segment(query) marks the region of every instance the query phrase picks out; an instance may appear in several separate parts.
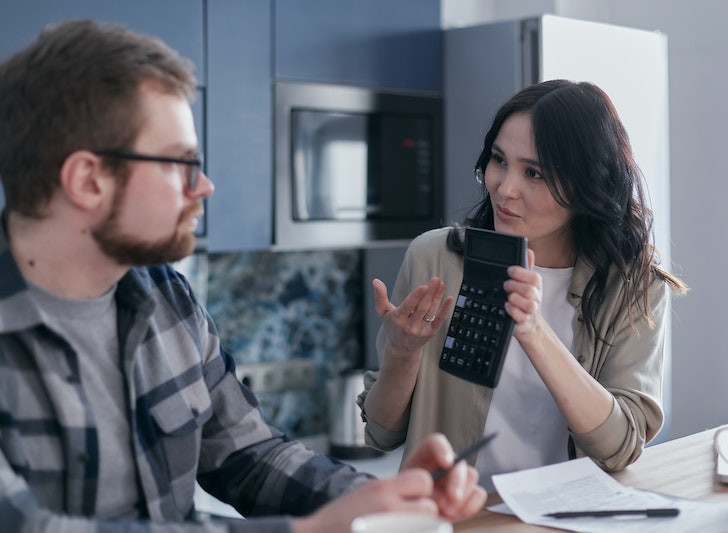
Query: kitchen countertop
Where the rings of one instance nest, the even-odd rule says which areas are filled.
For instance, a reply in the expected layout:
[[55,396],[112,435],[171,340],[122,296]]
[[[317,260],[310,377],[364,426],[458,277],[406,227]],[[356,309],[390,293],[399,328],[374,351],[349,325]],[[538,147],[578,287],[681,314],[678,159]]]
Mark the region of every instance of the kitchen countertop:
[[[370,459],[345,460],[337,459],[352,466],[359,471],[368,473],[380,478],[393,477],[397,472],[402,458],[403,446],[394,451],[385,453],[382,456]],[[231,506],[224,503],[205,492],[198,484],[194,496],[195,506],[198,512],[212,516],[240,518],[240,514]],[[328,453],[328,437],[324,434],[320,434],[297,439],[309,448],[319,453]]]

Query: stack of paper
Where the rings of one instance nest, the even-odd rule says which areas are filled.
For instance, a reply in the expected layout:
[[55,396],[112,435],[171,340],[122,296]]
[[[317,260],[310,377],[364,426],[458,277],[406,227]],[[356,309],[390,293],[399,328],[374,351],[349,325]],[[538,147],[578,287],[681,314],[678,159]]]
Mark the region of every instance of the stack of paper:
[[[524,522],[580,532],[637,532],[642,533],[657,532],[661,533],[695,531],[728,531],[728,507],[712,503],[673,498],[653,492],[640,490],[622,485],[603,471],[588,457],[543,467],[493,476],[493,484],[506,505],[488,509],[497,512],[511,512]],[[553,518],[544,515],[557,512],[643,510],[657,508],[677,508],[680,514],[673,517],[649,517],[641,514],[570,518]]]

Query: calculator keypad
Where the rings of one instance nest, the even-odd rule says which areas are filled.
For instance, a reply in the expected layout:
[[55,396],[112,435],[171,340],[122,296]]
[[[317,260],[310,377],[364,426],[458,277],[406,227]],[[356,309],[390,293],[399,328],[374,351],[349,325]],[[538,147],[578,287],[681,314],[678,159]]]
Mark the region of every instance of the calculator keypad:
[[497,382],[502,360],[502,351],[510,336],[512,328],[512,321],[505,311],[504,306],[508,296],[502,287],[503,279],[491,279],[489,283],[473,285],[463,281],[458,295],[440,359],[440,368],[470,381],[493,387]]

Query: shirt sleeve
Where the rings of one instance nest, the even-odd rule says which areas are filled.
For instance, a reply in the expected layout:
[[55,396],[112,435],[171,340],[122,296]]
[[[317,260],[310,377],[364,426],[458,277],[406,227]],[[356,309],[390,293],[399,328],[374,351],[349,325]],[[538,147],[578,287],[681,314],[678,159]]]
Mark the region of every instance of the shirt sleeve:
[[642,316],[634,316],[633,324],[624,309],[609,327],[602,330],[601,334],[608,334],[607,342],[603,343],[594,359],[595,368],[590,372],[614,397],[612,412],[600,426],[589,432],[581,434],[571,433],[578,456],[589,455],[606,471],[621,470],[636,460],[641,454],[645,444],[657,434],[664,420],[661,397],[666,321],[669,310],[669,289],[661,279],[655,276],[649,287],[648,299],[654,321],[654,327],[650,327]]
[[77,517],[54,513],[40,506],[22,477],[16,474],[9,464],[4,454],[0,452],[0,521],[3,533],[53,533],[62,532],[87,533],[177,533],[286,533],[292,532],[291,519],[287,517],[278,517],[259,520],[240,520],[188,522],[155,522],[140,520],[111,520]]
[[[372,447],[385,451],[391,451],[399,447],[405,442],[407,435],[407,428],[397,431],[388,429],[367,418],[366,411],[364,405],[367,396],[379,376],[379,371],[368,371],[364,377],[364,389],[357,398],[357,403],[361,410],[361,415],[365,425],[365,442]],[[414,239],[407,250],[390,295],[390,301],[395,305],[399,305],[407,296],[416,282],[414,278],[418,275],[413,270],[413,266],[419,264],[416,258],[418,246],[423,238],[422,237]],[[380,364],[383,356],[386,337],[381,326],[376,339],[376,348]]]
[[201,450],[197,480],[205,490],[222,501],[231,505],[245,517],[283,515],[303,516],[312,512],[331,500],[371,479],[368,474],[358,473],[350,466],[312,451],[299,442],[288,440],[283,433],[265,422],[256,397],[236,376],[234,360],[221,348],[212,319],[205,313],[207,337],[202,339],[205,352],[204,373],[212,407],[212,415],[203,428]]

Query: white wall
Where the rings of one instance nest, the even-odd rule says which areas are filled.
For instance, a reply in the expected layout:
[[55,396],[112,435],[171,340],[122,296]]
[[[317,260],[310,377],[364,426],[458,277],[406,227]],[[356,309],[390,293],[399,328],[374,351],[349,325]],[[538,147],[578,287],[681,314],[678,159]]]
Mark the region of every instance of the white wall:
[[529,0],[442,0],[442,25],[446,28],[508,19],[544,13],[661,31],[668,36],[669,61],[672,270],[683,278],[692,289],[688,295],[673,301],[672,342],[672,418],[669,438],[674,438],[728,422],[728,355],[722,336],[728,316],[728,277],[722,273],[727,258],[725,228],[728,224],[728,166],[721,157],[728,152],[728,53],[728,34],[725,30],[725,22],[728,18],[728,3],[721,0]]

